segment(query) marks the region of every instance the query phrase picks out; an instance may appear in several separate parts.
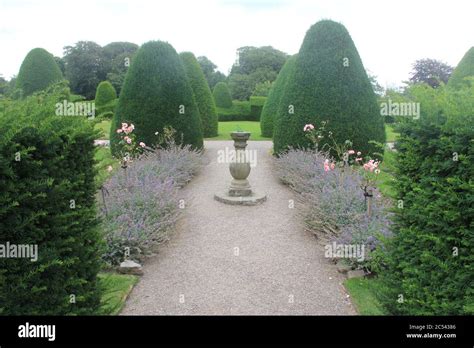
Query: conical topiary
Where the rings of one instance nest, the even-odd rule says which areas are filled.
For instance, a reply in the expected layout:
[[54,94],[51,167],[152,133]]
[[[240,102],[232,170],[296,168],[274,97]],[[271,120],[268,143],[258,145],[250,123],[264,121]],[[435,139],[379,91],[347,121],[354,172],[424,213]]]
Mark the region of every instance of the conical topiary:
[[384,126],[375,95],[356,48],[347,30],[343,25],[330,20],[324,20],[315,24],[308,30],[295,62],[293,73],[288,78],[287,84],[274,121],[274,152],[278,153],[290,147],[309,146],[309,141],[303,131],[305,124],[312,124],[318,128],[322,121],[328,121],[326,131],[332,131],[335,141],[342,144],[348,139],[353,142],[354,148],[366,154],[377,150],[375,146],[369,144],[370,139],[380,142],[385,142]]
[[116,91],[112,84],[108,81],[103,81],[99,83],[96,91],[95,102],[96,109],[99,116],[107,112],[109,113],[114,111],[115,105],[115,101],[117,97]]
[[199,112],[193,96],[193,92],[178,54],[170,44],[160,41],[151,41],[142,45],[137,52],[127,73],[113,120],[110,135],[112,152],[116,153],[116,146],[119,138],[115,131],[124,122],[132,122],[135,127],[134,133],[139,141],[143,141],[148,146],[158,145],[159,137],[154,133],[161,132],[166,126],[170,126],[176,130],[175,141],[191,145],[195,148],[202,148],[203,140]]
[[218,82],[214,88],[213,93],[214,100],[217,107],[226,108],[231,108],[232,106],[232,98],[228,87],[226,83],[224,82]]
[[28,96],[49,86],[55,82],[59,81],[64,77],[52,54],[42,48],[35,48],[30,51],[22,62],[16,82],[16,86],[22,90],[23,96]]
[[204,137],[214,137],[218,135],[218,118],[216,108],[212,94],[203,72],[195,56],[190,52],[184,52],[179,55],[183,64],[192,89],[199,112],[201,120],[202,128]]
[[294,56],[290,57],[282,68],[268,95],[268,97],[263,107],[260,120],[261,134],[265,137],[272,137],[273,135],[274,117],[278,110],[279,104],[285,89],[288,78],[288,76],[292,74],[292,70],[295,64],[296,56],[295,54]]
[[454,70],[448,81],[448,87],[456,88],[461,86],[468,83],[464,79],[465,77],[474,76],[474,47],[471,47],[465,54],[459,63]]

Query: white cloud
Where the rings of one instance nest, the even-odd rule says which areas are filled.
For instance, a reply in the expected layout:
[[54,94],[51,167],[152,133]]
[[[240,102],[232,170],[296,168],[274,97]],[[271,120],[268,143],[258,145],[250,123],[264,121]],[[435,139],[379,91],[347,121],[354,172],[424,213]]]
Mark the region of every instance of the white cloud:
[[55,55],[61,56],[65,45],[71,45],[80,40],[91,40],[103,45],[115,41],[129,41],[141,44],[150,40],[162,40],[170,42],[177,51],[191,51],[197,55],[205,55],[218,65],[220,70],[227,73],[235,59],[237,47],[271,45],[292,55],[298,51],[307,29],[318,20],[328,18],[342,22],[350,32],[366,68],[378,76],[381,85],[395,85],[408,78],[412,63],[417,59],[428,57],[443,60],[454,66],[472,45],[473,29],[472,23],[473,1],[459,0],[455,2],[426,0],[422,1],[395,0],[377,1],[367,0],[363,1],[269,0],[180,0],[168,1],[124,0],[84,0],[80,2],[17,0],[0,0],[0,42],[3,48],[0,57],[0,71],[6,78],[16,74],[25,55],[34,47],[43,47]]

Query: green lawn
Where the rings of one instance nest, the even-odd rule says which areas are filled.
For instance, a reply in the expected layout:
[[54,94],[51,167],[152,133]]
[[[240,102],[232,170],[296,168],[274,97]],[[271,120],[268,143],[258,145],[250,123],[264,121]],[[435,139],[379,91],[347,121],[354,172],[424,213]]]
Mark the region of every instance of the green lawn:
[[109,138],[111,122],[111,120],[104,120],[100,122],[99,122],[94,125],[94,128],[98,130],[102,133],[102,136],[99,138],[108,140]]
[[233,131],[247,131],[251,133],[250,140],[272,140],[271,138],[261,137],[260,122],[252,121],[229,121],[227,122],[219,122],[218,131],[219,135],[217,137],[207,138],[205,140],[232,140],[229,134]]
[[360,315],[386,315],[388,314],[384,309],[377,299],[376,294],[381,284],[375,279],[355,278],[345,280],[344,284],[352,299],[352,301],[356,307],[357,310]]
[[389,124],[385,124],[386,140],[388,142],[394,142],[398,138],[399,134],[394,131],[393,126]]
[[391,151],[387,149],[384,153],[384,157],[382,163],[380,167],[380,173],[377,180],[377,186],[380,190],[383,195],[391,198],[396,199],[396,192],[393,186],[393,183],[395,179],[395,152]]
[[99,285],[103,292],[101,300],[101,306],[98,314],[103,315],[117,315],[121,310],[129,293],[138,280],[138,277],[133,275],[126,275],[111,273],[104,273],[98,273]]

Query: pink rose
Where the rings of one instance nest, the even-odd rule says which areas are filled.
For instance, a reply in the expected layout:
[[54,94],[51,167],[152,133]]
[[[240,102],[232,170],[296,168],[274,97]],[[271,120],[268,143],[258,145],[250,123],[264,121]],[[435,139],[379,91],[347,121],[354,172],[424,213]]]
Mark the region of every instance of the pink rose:
[[144,148],[146,146],[144,142],[140,142],[139,145],[140,147]]
[[354,154],[356,152],[353,150],[349,150],[348,153],[350,155]]
[[362,161],[362,158],[356,158],[355,161],[358,162]]
[[304,132],[306,132],[314,129],[314,126],[311,124],[306,124],[304,127]]
[[121,133],[124,131],[121,129],[117,129],[116,133],[117,131],[117,133]]
[[128,124],[126,123],[122,123],[122,129],[126,129],[128,126]]

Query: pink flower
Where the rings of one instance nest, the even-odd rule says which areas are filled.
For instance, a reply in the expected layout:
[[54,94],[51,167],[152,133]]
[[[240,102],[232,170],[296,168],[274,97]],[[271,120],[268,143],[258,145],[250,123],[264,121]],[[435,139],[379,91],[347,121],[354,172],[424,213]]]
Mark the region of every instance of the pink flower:
[[314,129],[314,126],[311,124],[306,124],[304,127],[304,132],[310,131]]
[[139,145],[140,147],[144,148],[146,146],[144,142],[140,142]]
[[126,136],[125,135],[124,140],[129,144],[131,144],[132,140],[130,137]]
[[324,162],[324,169],[326,172],[330,170],[329,164],[329,160],[327,158]]
[[117,133],[121,133],[124,131],[121,129],[117,129],[116,133],[117,131]]
[[334,170],[335,166],[335,163],[331,163],[330,166],[331,170]]
[[360,158],[356,158],[355,161],[358,162],[362,161],[364,159]]
[[128,124],[126,123],[122,123],[122,129],[125,130],[128,126]]
[[349,150],[348,153],[350,155],[354,154],[356,152],[353,150]]

